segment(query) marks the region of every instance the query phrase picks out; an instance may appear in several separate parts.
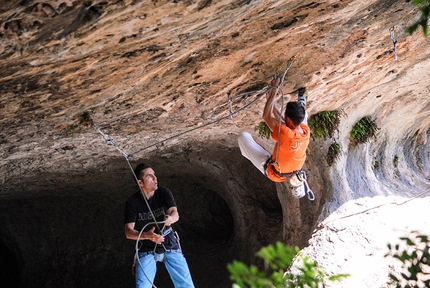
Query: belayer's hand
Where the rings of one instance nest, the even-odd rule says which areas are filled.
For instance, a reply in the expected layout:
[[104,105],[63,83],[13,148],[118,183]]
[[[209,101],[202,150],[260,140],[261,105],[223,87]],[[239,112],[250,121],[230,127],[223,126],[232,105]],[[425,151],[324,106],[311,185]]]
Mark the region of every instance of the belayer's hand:
[[160,243],[164,242],[164,237],[161,235],[154,233],[155,227],[152,227],[152,229],[146,232],[145,231],[146,235],[145,239],[149,240],[157,244],[162,244]]
[[164,225],[167,226],[171,226],[172,224],[172,222],[173,218],[169,215],[165,215],[164,219],[165,221]]

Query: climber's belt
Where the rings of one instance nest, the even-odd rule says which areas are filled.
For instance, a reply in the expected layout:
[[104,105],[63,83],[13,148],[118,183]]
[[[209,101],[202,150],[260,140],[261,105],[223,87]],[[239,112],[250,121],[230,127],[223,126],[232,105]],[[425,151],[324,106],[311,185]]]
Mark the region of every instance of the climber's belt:
[[169,227],[163,231],[163,237],[167,236],[169,234],[173,231],[172,227]]
[[264,166],[265,175],[267,178],[267,171],[269,164],[273,164],[271,165],[274,172],[274,173],[280,177],[285,177],[288,179],[292,177],[294,175],[300,175],[302,170],[303,169],[292,171],[294,172],[286,173],[281,173],[275,169],[274,165],[273,167],[274,162],[272,161],[272,157],[269,157],[265,163]]
[[153,251],[142,252],[138,252],[139,258],[145,257],[146,256],[150,254],[155,256],[155,254],[162,254],[166,252],[175,252],[182,253],[181,249],[166,249],[165,252],[160,253],[156,253]]

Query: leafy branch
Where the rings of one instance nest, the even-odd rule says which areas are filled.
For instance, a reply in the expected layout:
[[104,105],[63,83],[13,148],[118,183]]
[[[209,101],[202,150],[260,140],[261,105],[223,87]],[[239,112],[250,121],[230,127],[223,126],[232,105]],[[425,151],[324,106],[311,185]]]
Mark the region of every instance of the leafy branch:
[[[287,246],[278,241],[275,245],[270,245],[263,248],[257,252],[257,256],[263,259],[265,264],[265,269],[262,271],[253,265],[249,266],[239,261],[234,261],[227,266],[231,276],[230,277],[235,283],[232,287],[239,288],[253,287],[286,288],[300,287],[302,288],[309,287],[313,288],[324,287],[325,280],[325,276],[322,270],[318,267],[317,263],[306,256],[299,254],[299,248]],[[337,274],[329,277],[327,281],[337,281],[350,276],[347,274]],[[289,271],[294,261],[298,264],[293,267],[298,270],[295,272]]]

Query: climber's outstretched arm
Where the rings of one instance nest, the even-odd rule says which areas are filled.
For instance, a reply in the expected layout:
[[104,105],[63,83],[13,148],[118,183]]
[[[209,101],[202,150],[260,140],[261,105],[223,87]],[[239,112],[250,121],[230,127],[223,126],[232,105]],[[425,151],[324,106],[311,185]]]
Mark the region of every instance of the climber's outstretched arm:
[[272,131],[277,123],[278,123],[281,116],[281,113],[279,109],[276,104],[275,98],[278,91],[278,87],[280,80],[279,78],[274,78],[270,83],[273,88],[270,91],[267,97],[267,99],[263,112],[263,119],[270,129]]

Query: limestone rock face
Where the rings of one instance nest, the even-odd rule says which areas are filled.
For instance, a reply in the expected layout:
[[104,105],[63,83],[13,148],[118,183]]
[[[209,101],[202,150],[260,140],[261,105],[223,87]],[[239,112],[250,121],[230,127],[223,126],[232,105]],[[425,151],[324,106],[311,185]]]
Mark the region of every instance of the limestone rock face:
[[[123,228],[123,208],[125,201],[136,189],[130,168],[141,162],[149,163],[156,172],[160,185],[168,187],[175,196],[181,218],[175,225],[197,287],[231,287],[226,265],[234,259],[261,265],[254,253],[264,246],[279,241],[305,248],[317,224],[341,205],[353,199],[388,195],[414,197],[429,188],[430,170],[429,160],[430,88],[427,80],[430,64],[430,48],[422,33],[405,34],[405,28],[419,17],[419,13],[409,1],[389,0],[355,1],[334,1],[190,0],[178,1],[96,0],[90,1],[44,0],[4,1],[0,2],[0,160],[0,287],[131,287],[134,281],[130,269],[133,259],[134,243],[125,239]],[[238,131],[251,131],[260,144],[271,152],[273,141],[258,138],[254,129],[261,120],[265,90],[275,73],[283,74],[292,56],[294,61],[282,85],[279,104],[296,99],[297,88],[307,87],[309,94],[307,109],[310,116],[323,111],[343,111],[339,127],[332,139],[311,140],[305,165],[309,183],[316,196],[314,201],[293,198],[286,186],[270,182],[240,154],[237,144]],[[349,136],[354,123],[366,116],[373,117],[379,129],[377,136],[366,144],[351,146]],[[342,152],[338,161],[330,167],[326,161],[327,149],[332,142],[339,142]],[[159,287],[173,287],[161,265],[155,284]]]

